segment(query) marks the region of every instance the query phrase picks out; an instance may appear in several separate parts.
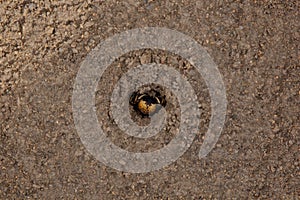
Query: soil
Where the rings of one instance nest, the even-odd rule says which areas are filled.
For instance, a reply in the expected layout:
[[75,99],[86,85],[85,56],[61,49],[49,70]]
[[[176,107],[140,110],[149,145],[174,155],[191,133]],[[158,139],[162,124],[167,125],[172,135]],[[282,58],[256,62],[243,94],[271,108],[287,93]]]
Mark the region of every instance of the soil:
[[[300,136],[300,67],[299,59],[300,29],[299,1],[253,0],[198,1],[194,0],[166,1],[147,0],[105,1],[100,0],[48,1],[27,0],[17,1],[1,0],[0,5],[0,128],[0,199],[248,199],[300,199],[300,158],[299,154]],[[202,110],[201,127],[191,147],[185,154],[172,164],[160,170],[141,174],[133,174],[118,171],[104,165],[93,157],[85,148],[76,131],[72,114],[72,94],[75,78],[82,62],[93,48],[105,39],[123,31],[143,27],[164,27],[179,31],[193,38],[206,49],[217,65],[225,83],[228,103],[226,121],[221,135],[216,146],[205,159],[199,159],[198,154],[210,117],[210,100],[207,88],[201,76],[193,72],[193,67],[180,58],[167,52],[146,49],[130,53],[115,61],[99,82],[96,103],[98,117],[111,140],[120,147],[133,151],[147,151],[161,148],[171,140],[178,128],[178,104],[175,99],[168,106],[168,126],[156,137],[149,141],[132,138],[123,134],[113,122],[109,113],[109,98],[114,85],[125,71],[139,63],[157,62],[173,66],[188,77],[197,95]],[[173,98],[170,91],[169,100]],[[136,119],[142,123],[144,119]]]

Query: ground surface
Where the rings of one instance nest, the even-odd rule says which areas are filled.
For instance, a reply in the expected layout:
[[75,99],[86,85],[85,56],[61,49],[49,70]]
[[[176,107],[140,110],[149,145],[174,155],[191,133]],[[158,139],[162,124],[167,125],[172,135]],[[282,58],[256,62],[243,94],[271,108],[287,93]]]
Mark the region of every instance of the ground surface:
[[[300,199],[300,163],[299,159],[300,131],[300,107],[299,18],[299,1],[158,1],[58,1],[53,2],[29,0],[21,1],[10,1],[2,0],[0,4],[0,119],[1,123],[0,136],[0,199],[198,199],[254,198],[267,199]],[[116,33],[131,29],[146,26],[159,26],[177,30],[190,36],[204,46],[218,66],[226,86],[228,102],[227,116],[221,137],[212,152],[204,159],[198,159],[197,155],[206,130],[210,113],[208,93],[201,77],[195,78],[192,84],[203,107],[204,112],[201,129],[190,149],[177,161],[161,170],[143,174],[133,174],[120,172],[103,165],[87,152],[77,133],[73,122],[71,100],[74,81],[81,63],[89,52],[100,42]],[[173,55],[146,50],[125,56],[114,64],[99,83],[97,111],[99,119],[103,121],[105,131],[112,125],[109,137],[118,145],[133,151],[159,148],[172,139],[172,135],[176,128],[177,119],[170,117],[170,135],[166,136],[167,131],[151,141],[151,146],[144,141],[135,141],[119,133],[106,113],[108,108],[107,96],[113,87],[113,83],[121,76],[123,68],[118,68],[118,63],[126,68],[126,64],[138,62],[150,62],[149,57],[173,65],[185,73],[181,62],[177,65]],[[169,109],[176,113],[176,102]]]

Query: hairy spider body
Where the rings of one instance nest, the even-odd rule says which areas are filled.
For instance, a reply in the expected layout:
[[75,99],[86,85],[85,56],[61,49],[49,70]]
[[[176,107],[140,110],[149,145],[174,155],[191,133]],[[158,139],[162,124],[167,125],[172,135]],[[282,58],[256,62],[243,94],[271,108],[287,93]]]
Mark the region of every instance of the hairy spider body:
[[152,90],[151,91],[141,92],[134,92],[131,97],[130,100],[130,104],[133,105],[134,109],[144,116],[151,116],[157,112],[162,107],[160,106],[165,106],[165,101],[164,97],[162,97],[160,93],[156,91]]

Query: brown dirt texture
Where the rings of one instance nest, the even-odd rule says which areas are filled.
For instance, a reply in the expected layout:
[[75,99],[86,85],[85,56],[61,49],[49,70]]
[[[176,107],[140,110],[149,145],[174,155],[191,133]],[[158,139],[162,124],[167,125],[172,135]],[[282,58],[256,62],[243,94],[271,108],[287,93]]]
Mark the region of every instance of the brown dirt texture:
[[[166,1],[150,0],[107,0],[40,1],[36,0],[0,0],[0,195],[0,199],[263,199],[300,199],[300,65],[299,60],[300,28],[299,1],[294,0],[226,0],[222,1],[170,0]],[[122,148],[132,151],[151,151],[162,147],[170,142],[178,129],[178,103],[171,91],[167,91],[168,111],[168,126],[158,135],[148,140],[136,139],[123,134],[112,120],[109,109],[109,101],[114,85],[126,70],[142,63],[164,63],[173,67],[187,76],[196,93],[202,110],[201,127],[191,147],[178,160],[158,171],[137,174],[121,172],[104,165],[92,156],[83,145],[74,125],[72,110],[72,95],[75,78],[81,64],[91,50],[107,38],[127,30],[143,27],[164,27],[181,32],[193,38],[206,49],[217,65],[225,84],[228,104],[225,122],[222,133],[214,149],[203,159],[198,159],[198,153],[210,119],[210,100],[208,91],[203,79],[186,60],[165,51],[146,49],[130,52],[116,60],[109,68],[99,82],[96,93],[96,104],[98,118],[111,141]],[[147,123],[144,119],[140,119],[132,114],[138,123]]]

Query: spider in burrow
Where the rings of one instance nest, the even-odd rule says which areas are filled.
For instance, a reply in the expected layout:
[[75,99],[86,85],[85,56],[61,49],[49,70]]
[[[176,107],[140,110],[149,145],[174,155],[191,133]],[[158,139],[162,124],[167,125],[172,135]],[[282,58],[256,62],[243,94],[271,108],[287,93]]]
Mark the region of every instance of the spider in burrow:
[[130,103],[136,111],[142,115],[142,116],[147,117],[151,116],[158,112],[161,108],[166,106],[166,103],[165,96],[161,95],[161,93],[155,90],[152,89],[148,91],[137,91],[132,94],[130,98]]

